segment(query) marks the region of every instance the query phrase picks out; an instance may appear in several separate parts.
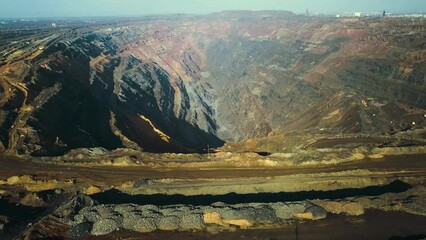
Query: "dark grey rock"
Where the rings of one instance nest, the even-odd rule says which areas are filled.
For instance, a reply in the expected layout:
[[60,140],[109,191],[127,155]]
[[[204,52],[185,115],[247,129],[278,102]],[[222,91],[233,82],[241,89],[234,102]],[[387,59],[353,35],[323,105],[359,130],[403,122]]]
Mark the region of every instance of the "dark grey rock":
[[407,212],[410,213],[418,215],[426,216],[426,202],[423,196],[412,196],[402,202],[402,209]]
[[93,224],[90,222],[84,222],[79,224],[78,224],[70,228],[68,232],[67,231],[67,236],[71,238],[81,238],[90,235],[90,233],[92,229]]
[[323,208],[319,206],[315,205],[310,205],[312,206],[308,206],[305,210],[305,212],[311,212],[313,215],[313,220],[315,220],[322,219],[327,217],[327,211]]
[[98,211],[87,208],[88,209],[83,209],[79,214],[74,217],[75,222],[78,223],[87,222],[85,221],[94,222],[98,221],[102,218]]
[[135,229],[136,222],[140,219],[144,218],[142,212],[136,211],[131,211],[133,212],[124,213],[123,220],[123,227],[124,229],[133,230]]
[[87,196],[83,194],[78,194],[69,201],[64,204],[58,208],[54,211],[53,215],[58,218],[63,222],[70,224],[71,222],[74,218],[83,208],[87,208],[95,206],[97,204],[94,200]]
[[158,220],[157,225],[158,229],[163,230],[177,230],[179,227],[181,222],[179,218],[175,216],[165,216],[159,219]]
[[251,219],[253,222],[262,223],[268,223],[266,224],[277,222],[278,218],[275,212],[275,210],[268,206],[263,206],[255,208],[254,208],[252,212],[251,213]]
[[185,212],[185,209],[178,207],[172,207],[168,208],[165,208],[161,209],[161,214],[164,216],[172,216],[181,217],[181,216],[186,214],[190,212],[188,210],[187,208]]
[[123,218],[123,222],[127,219],[125,218],[129,218],[133,216],[134,215],[143,216],[147,216],[143,214],[144,213],[138,210],[133,210],[128,212],[123,212],[122,214]]
[[134,204],[108,205],[99,205],[82,209],[75,217],[74,224],[77,232],[82,226],[77,225],[87,222],[93,223],[91,234],[96,235],[105,235],[122,228],[133,231],[142,232],[150,232],[157,229],[162,230],[200,230],[206,228],[203,217],[203,214],[207,212],[218,212],[223,220],[235,220],[244,219],[256,225],[277,223],[284,220],[293,219],[295,214],[306,212],[312,212],[314,219],[320,219],[326,217],[326,212],[323,208],[306,201],[302,202],[288,203],[258,203],[240,204],[232,205],[220,203],[213,206],[192,206],[178,205],[159,207],[152,205],[139,206]]
[[137,205],[131,204],[122,204],[114,206],[113,210],[119,213],[124,215],[125,214],[136,210],[137,209]]
[[113,214],[115,212],[114,209],[113,205],[97,205],[99,206],[95,206],[93,209],[97,211],[100,215],[101,216],[107,216]]
[[93,223],[93,228],[92,226],[91,234],[99,236],[100,235],[105,235],[111,233],[111,232],[120,230],[122,226],[121,226],[113,219],[105,218],[107,219],[100,219],[100,220]]
[[266,205],[257,205],[248,204],[244,205],[237,205],[230,207],[224,207],[217,210],[220,214],[223,219],[226,220],[245,219],[253,223],[269,223],[276,222],[278,219],[274,209]]
[[271,208],[275,210],[275,213],[278,219],[283,220],[288,220],[294,218],[294,216],[295,214],[304,212],[306,207],[301,203],[284,203],[280,202],[282,203],[275,203],[271,204]]
[[182,215],[180,224],[180,228],[185,230],[189,229],[194,230],[199,230],[204,228],[205,227],[203,218],[202,214],[198,213],[188,213],[184,215]]
[[140,205],[142,206],[137,206],[137,209],[143,212],[159,212],[159,208],[157,206],[153,205]]
[[141,215],[136,215],[130,216],[125,218],[123,222],[123,228],[134,231],[139,232],[145,233],[146,232],[151,232],[157,229],[157,227],[155,223],[156,222],[154,218],[147,218]]

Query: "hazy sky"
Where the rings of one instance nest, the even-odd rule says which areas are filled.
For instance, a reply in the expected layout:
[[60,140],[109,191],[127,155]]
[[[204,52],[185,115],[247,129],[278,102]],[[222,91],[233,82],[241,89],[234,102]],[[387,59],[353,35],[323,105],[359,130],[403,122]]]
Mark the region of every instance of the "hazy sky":
[[267,9],[282,10],[289,10],[298,13],[303,13],[308,8],[311,13],[328,13],[362,11],[381,11],[385,9],[388,12],[417,12],[421,11],[426,12],[426,0],[0,0],[0,18],[5,17],[46,17],[59,16],[63,17],[96,16],[132,16],[156,14],[179,13],[193,13],[198,14],[222,11],[225,10],[263,10]]

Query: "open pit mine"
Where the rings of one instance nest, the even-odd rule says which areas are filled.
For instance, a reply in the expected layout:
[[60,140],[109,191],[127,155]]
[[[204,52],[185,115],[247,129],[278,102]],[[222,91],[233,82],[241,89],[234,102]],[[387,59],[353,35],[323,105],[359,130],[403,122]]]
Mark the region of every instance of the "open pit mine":
[[58,21],[53,24],[47,20],[18,22],[6,21],[0,26],[0,239],[340,239],[425,239],[426,232],[426,18],[390,17],[338,18],[322,16],[304,16],[282,11],[232,11],[199,16],[171,15],[136,18],[105,18],[86,21],[75,19]]

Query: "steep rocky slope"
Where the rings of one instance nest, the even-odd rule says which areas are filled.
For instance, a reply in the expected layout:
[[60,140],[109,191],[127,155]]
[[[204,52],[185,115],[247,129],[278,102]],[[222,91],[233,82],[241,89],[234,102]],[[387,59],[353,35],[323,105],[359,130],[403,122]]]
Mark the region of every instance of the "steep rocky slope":
[[202,151],[209,147],[220,147],[224,142],[237,141],[293,133],[357,133],[377,135],[392,134],[409,130],[422,130],[426,124],[426,77],[425,22],[422,18],[409,20],[403,18],[363,19],[308,18],[285,12],[225,12],[200,17],[174,16],[60,29],[48,34],[33,32],[26,38],[10,36],[10,41],[17,40],[1,50],[0,65],[0,149],[12,154],[31,155],[59,155],[76,148],[97,147],[112,149],[125,147],[155,152],[181,152]]

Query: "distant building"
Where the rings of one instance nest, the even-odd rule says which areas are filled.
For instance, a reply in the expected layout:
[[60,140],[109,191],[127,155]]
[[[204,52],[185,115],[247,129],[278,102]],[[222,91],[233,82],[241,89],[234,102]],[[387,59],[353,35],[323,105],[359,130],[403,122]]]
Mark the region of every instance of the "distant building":
[[56,23],[52,23],[51,25],[54,29],[55,28],[57,27]]
[[386,15],[386,11],[384,9],[383,11],[383,17],[387,16]]
[[356,17],[361,17],[361,12],[355,12],[354,15]]

